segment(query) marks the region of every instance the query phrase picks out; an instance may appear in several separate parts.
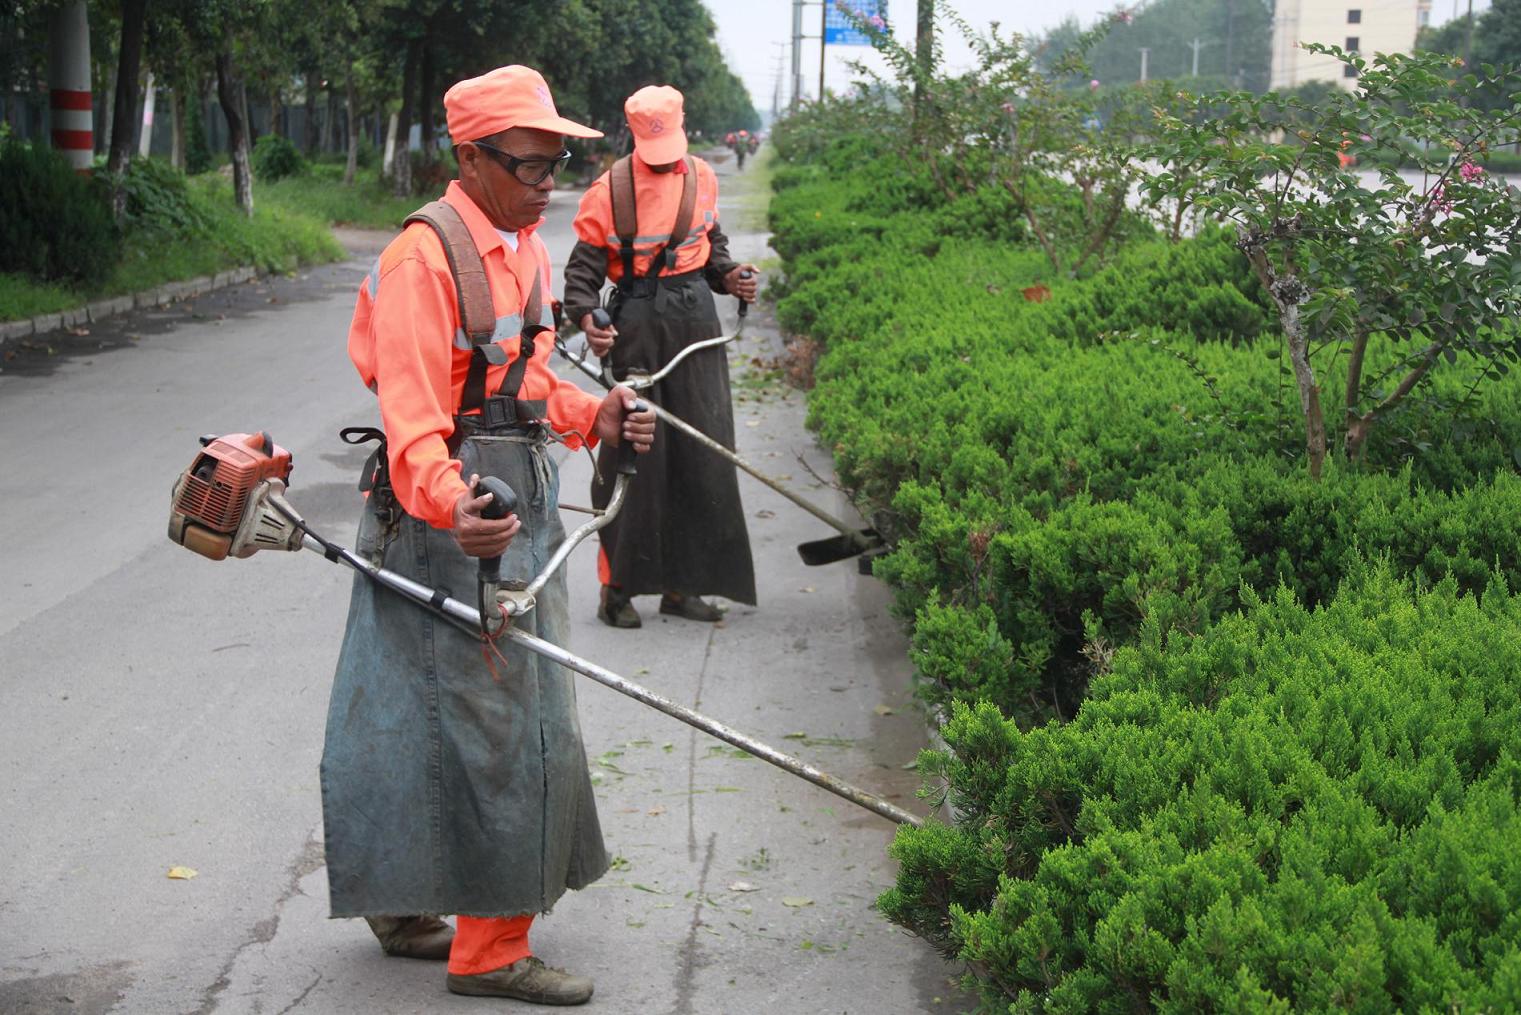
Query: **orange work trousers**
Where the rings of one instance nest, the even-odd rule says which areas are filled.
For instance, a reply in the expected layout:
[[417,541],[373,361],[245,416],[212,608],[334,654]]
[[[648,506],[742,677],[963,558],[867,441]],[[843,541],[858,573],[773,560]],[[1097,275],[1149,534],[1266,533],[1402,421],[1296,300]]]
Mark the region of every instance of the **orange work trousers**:
[[532,955],[528,942],[528,932],[534,918],[532,914],[518,916],[497,918],[457,917],[455,933],[448,962],[448,973],[459,975],[476,975],[500,969]]

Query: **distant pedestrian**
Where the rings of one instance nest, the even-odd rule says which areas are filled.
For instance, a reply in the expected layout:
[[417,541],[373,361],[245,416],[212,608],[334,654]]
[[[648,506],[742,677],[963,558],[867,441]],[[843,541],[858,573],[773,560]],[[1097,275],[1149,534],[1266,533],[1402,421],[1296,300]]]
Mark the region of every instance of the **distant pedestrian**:
[[[650,86],[637,91],[624,105],[636,148],[586,190],[574,226],[578,240],[566,268],[565,309],[585,332],[593,352],[610,361],[614,377],[622,380],[631,370],[656,371],[689,345],[722,334],[712,293],[728,293],[753,301],[757,291],[755,266],[734,262],[718,220],[716,175],[707,162],[687,153],[682,94],[674,88]],[[611,626],[634,629],[642,623],[630,599],[641,594],[661,594],[660,613],[702,621],[719,621],[721,610],[699,597],[712,594],[751,605],[756,601],[753,565],[734,466],[690,438],[660,424],[654,451],[644,457],[620,516],[602,531],[598,567],[602,591],[598,617]],[[733,448],[734,428],[726,351],[721,346],[691,355],[651,391],[653,400],[720,443]],[[605,278],[616,283],[609,306],[615,326],[602,330],[591,320]],[[612,487],[613,458],[603,454],[592,496],[597,507],[605,503]]]

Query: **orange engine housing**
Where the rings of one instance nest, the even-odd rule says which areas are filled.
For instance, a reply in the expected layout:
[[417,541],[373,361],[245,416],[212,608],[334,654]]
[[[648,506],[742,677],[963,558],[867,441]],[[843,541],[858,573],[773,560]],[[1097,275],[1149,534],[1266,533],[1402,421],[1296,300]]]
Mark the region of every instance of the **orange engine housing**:
[[243,517],[250,492],[266,479],[288,480],[293,464],[290,452],[274,444],[267,432],[230,434],[202,440],[204,448],[176,485],[171,511],[170,538],[214,559],[224,558]]

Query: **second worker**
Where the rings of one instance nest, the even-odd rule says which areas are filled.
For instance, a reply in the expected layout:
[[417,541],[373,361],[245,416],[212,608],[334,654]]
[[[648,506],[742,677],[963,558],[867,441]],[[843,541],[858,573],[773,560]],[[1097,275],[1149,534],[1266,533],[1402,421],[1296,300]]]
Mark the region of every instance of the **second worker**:
[[[614,377],[622,381],[631,372],[655,373],[687,346],[722,334],[713,292],[753,301],[757,290],[754,265],[734,263],[718,220],[716,175],[708,162],[687,153],[682,93],[668,86],[648,86],[630,96],[624,106],[635,149],[594,182],[583,197],[573,226],[578,240],[567,265],[564,304],[569,319],[579,323],[594,354],[610,359]],[[631,597],[660,593],[660,613],[711,623],[723,613],[701,596],[719,596],[752,606],[756,600],[753,566],[734,465],[661,422],[653,450],[640,458],[638,477],[616,522],[601,530],[599,619],[613,627],[634,628],[642,624]],[[735,447],[727,354],[721,346],[694,353],[648,392],[655,402],[727,447]],[[613,485],[615,455],[601,455],[591,497],[596,508],[605,507]],[[616,285],[608,307],[614,326],[598,329],[592,318],[605,277]]]

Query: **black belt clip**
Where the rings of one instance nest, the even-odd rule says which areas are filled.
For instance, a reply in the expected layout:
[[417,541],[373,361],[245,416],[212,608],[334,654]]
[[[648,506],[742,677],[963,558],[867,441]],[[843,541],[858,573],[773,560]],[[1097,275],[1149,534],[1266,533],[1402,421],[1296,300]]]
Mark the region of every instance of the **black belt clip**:
[[523,400],[504,395],[496,395],[485,399],[477,423],[482,429],[516,428],[530,430],[541,426],[540,413],[545,409],[543,400]]

